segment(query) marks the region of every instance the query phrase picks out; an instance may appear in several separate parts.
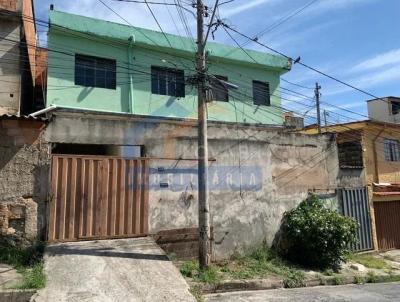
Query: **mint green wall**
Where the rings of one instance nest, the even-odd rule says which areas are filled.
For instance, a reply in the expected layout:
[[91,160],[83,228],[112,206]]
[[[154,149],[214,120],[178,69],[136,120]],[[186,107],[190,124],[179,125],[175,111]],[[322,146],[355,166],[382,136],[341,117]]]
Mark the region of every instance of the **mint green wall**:
[[[151,65],[174,67],[174,64],[185,70],[185,76],[189,75],[194,73],[194,59],[188,56],[186,60],[178,58],[172,54],[145,48],[134,43],[131,50],[133,73],[129,72],[129,44],[113,40],[99,42],[85,37],[80,37],[76,34],[70,35],[50,28],[48,42],[49,51],[47,106],[53,104],[63,106],[104,111],[123,112],[146,115],[186,118],[196,118],[197,114],[196,88],[186,85],[186,98],[177,98],[151,94],[151,86],[150,69]],[[210,73],[227,76],[231,82],[240,86],[238,91],[230,90],[230,102],[212,102],[208,104],[208,112],[210,120],[253,123],[282,124],[281,109],[274,107],[252,105],[252,100],[241,95],[252,96],[252,79],[270,82],[270,88],[272,95],[271,104],[280,107],[279,91],[279,77],[283,70],[262,68],[248,64],[241,64],[221,62],[212,57],[208,63]],[[84,54],[114,59],[117,61],[117,90],[74,86],[74,53]],[[130,92],[130,73],[133,77],[132,94]],[[67,48],[70,55],[64,53]],[[62,49],[62,53],[56,52]]]

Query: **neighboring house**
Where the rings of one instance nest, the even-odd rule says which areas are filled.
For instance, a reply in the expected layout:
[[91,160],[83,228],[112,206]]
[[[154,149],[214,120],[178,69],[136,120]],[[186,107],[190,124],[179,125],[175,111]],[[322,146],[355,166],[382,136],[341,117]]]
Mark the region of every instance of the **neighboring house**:
[[47,199],[48,165],[48,145],[42,141],[42,133],[46,125],[46,120],[42,118],[37,118],[27,115],[43,107],[45,91],[47,63],[46,50],[37,47],[37,43],[32,0],[0,0],[0,246],[6,241],[12,240],[22,244],[29,244],[39,239],[38,235],[43,234],[45,221],[43,215],[38,214],[45,212],[45,203]]
[[42,139],[42,134],[46,124],[45,119],[25,116],[5,115],[0,115],[0,236],[0,245],[4,244],[3,240],[8,241],[12,240],[21,244],[29,244],[34,242],[39,239],[44,240],[43,234],[45,227],[45,217],[41,214],[45,212],[45,201],[47,200],[48,166],[48,146]]
[[[372,229],[377,239],[376,243],[379,249],[383,249],[400,248],[400,238],[398,235],[398,230],[400,226],[400,189],[398,185],[400,182],[400,125],[372,120],[354,122],[334,125],[322,128],[322,132],[336,133],[339,158],[340,176],[339,185],[347,187],[356,186],[369,186],[371,189],[370,200],[371,198],[371,217],[375,222],[375,226],[376,230]],[[313,125],[305,128],[304,132],[310,134],[317,134],[317,127]]]
[[400,123],[400,97],[390,96],[378,99],[374,99],[367,101],[368,109],[368,115],[371,120],[375,120],[383,122],[394,123]]
[[[76,108],[106,112],[125,113],[156,117],[197,118],[197,100],[195,60],[196,42],[192,39],[178,36],[154,31],[56,11],[50,11],[49,16],[50,23],[48,37],[49,60],[47,102],[47,106],[54,105],[66,108]],[[248,49],[248,53],[256,62],[239,49],[218,43],[208,42],[206,49],[208,71],[211,75],[208,98],[215,101],[208,103],[208,120],[278,125],[283,125],[283,120],[279,90],[280,76],[291,69],[291,62],[286,58]],[[220,80],[240,86],[237,90],[230,90]]]
[[[43,91],[35,92],[36,71],[36,57],[37,53],[36,49],[37,43],[34,19],[33,0],[0,0],[0,103],[0,114],[28,114],[41,107],[35,101],[35,93],[39,98],[43,99]],[[44,61],[44,69],[47,65]]]

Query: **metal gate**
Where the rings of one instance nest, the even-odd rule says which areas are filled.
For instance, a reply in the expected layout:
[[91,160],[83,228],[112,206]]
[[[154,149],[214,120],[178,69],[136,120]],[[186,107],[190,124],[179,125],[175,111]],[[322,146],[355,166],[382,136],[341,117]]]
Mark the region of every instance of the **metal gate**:
[[375,219],[377,236],[379,250],[400,249],[400,201],[380,201],[378,202],[374,202]]
[[102,238],[111,238],[130,237],[144,235],[148,232],[148,164],[146,159],[128,159],[115,157],[95,156],[56,155],[52,156],[51,176],[51,192],[49,208],[48,241],[65,241],[84,240]]
[[342,214],[354,218],[358,222],[359,226],[357,235],[358,243],[351,248],[356,251],[361,251],[373,249],[373,245],[371,227],[371,223],[369,207],[368,189],[365,187],[360,188],[339,189],[339,195],[340,209]]

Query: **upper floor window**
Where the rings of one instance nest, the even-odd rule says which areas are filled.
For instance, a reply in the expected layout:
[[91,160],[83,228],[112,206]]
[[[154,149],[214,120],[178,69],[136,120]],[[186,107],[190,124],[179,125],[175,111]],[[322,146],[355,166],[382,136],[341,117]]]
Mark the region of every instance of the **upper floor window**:
[[180,70],[162,67],[152,66],[151,69],[151,90],[153,94],[173,96],[176,97],[185,97],[185,86],[184,71]]
[[400,157],[399,150],[400,152],[399,145],[399,141],[391,139],[385,139],[384,142],[384,148],[385,160],[390,161],[400,161]]
[[76,54],[75,57],[75,85],[79,85],[89,87],[94,87],[112,89],[116,89],[116,62],[115,60]]
[[270,106],[270,92],[269,83],[265,82],[257,81],[253,81],[253,101],[254,105],[259,105]]
[[215,76],[210,78],[211,89],[212,93],[212,99],[216,101],[228,102],[229,101],[228,88],[220,81],[222,81],[228,82],[228,78],[226,76],[215,75]]
[[391,101],[391,111],[392,115],[394,115],[400,113],[400,102]]

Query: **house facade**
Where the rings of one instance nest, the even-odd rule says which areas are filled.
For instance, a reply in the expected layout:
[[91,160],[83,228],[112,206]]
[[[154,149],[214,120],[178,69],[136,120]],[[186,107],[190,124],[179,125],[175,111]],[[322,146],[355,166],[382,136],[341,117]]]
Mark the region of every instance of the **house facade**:
[[43,100],[43,91],[41,85],[36,86],[37,70],[38,64],[40,69],[46,68],[46,61],[41,61],[37,63],[36,58],[39,52],[37,49],[36,28],[34,22],[33,0],[1,0],[0,5],[0,73],[1,77],[0,88],[0,114],[9,114],[13,115],[18,114],[28,114],[44,106],[43,102],[36,103],[36,97]]
[[0,150],[0,245],[13,241],[22,245],[31,244],[37,240],[43,240],[46,220],[44,215],[47,201],[49,147],[42,139],[42,135],[46,125],[46,119],[27,115],[44,106],[43,101],[47,67],[46,50],[38,48],[34,18],[33,0],[0,0]]
[[[2,224],[4,235],[44,239],[50,242],[152,236],[166,248],[184,258],[196,256],[198,249],[197,135],[195,77],[193,41],[168,34],[172,48],[161,33],[58,12],[50,11],[48,71],[42,69],[38,81],[46,89],[46,110],[27,117],[4,117],[0,128],[13,152],[4,154],[0,176],[4,181],[0,187],[1,198],[7,198]],[[338,184],[338,156],[334,135],[314,136],[289,132],[283,125],[279,95],[279,76],[290,68],[290,62],[283,58],[257,52],[250,52],[256,63],[236,49],[211,42],[206,52],[209,67],[208,112],[209,177],[212,235],[211,242],[214,259],[226,258],[236,251],[243,251],[266,242],[272,244],[279,229],[283,213],[291,209],[313,192],[333,194]],[[25,203],[25,216],[16,217],[22,207],[13,207]],[[18,195],[19,181],[24,181],[23,196]],[[46,61],[46,53],[36,57]],[[48,85],[39,81],[46,76]],[[18,126],[25,136],[20,138]],[[20,219],[21,226],[16,225],[15,219]],[[28,225],[29,229],[21,230],[22,225]]]
[[[376,120],[360,121],[323,127],[322,132],[336,133],[339,159],[339,177],[338,182],[343,186],[368,186],[370,189],[370,209],[372,224],[372,230],[376,248],[383,250],[396,248],[400,248],[400,241],[397,230],[400,224],[400,189],[398,185],[400,182],[400,126],[396,124],[392,123],[381,122]],[[317,130],[315,126],[309,126],[304,132],[310,134],[316,134]]]
[[[197,100],[195,58],[196,43],[191,39],[149,30],[50,10],[48,39],[49,57],[47,106],[54,105],[67,108],[76,108],[109,112],[135,114],[137,115],[197,119]],[[280,75],[290,70],[292,63],[285,58],[250,50],[248,51],[254,61],[241,51],[226,45],[208,42],[206,51],[209,79],[208,100],[208,120],[278,125],[283,125],[279,88]],[[237,85],[238,89],[230,90],[225,82]]]

